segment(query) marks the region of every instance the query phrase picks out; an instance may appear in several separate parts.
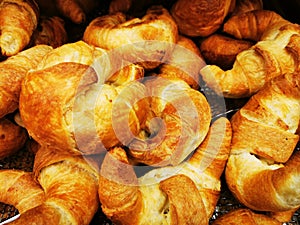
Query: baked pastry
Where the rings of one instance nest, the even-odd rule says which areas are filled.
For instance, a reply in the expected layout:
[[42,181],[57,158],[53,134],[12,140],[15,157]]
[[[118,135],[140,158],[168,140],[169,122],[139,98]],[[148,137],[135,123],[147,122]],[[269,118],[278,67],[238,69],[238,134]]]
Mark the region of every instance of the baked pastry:
[[103,212],[116,224],[186,224],[193,225],[208,224],[208,220],[214,211],[220,192],[220,177],[223,171],[229,153],[231,137],[231,129],[230,122],[225,118],[221,118],[212,124],[209,134],[190,159],[177,166],[171,167],[164,167],[151,170],[144,175],[138,178],[134,171],[138,171],[138,167],[134,169],[129,163],[125,151],[120,148],[114,148],[106,155],[100,169],[99,186],[99,196]]
[[114,14],[118,12],[121,12],[126,13],[130,8],[132,4],[132,0],[112,0],[109,5],[109,14]]
[[37,69],[44,69],[48,67],[50,67],[60,63],[67,62],[73,62],[87,65],[91,65],[95,62],[97,58],[101,58],[103,55],[104,60],[106,59],[105,54],[106,54],[106,50],[100,48],[96,48],[80,40],[72,43],[67,43],[54,49],[46,54],[40,61],[37,67]]
[[210,35],[219,29],[222,25],[226,16],[232,11],[235,6],[235,0],[210,1],[196,0],[197,1],[178,0],[174,4],[171,10],[171,14],[175,20],[178,26],[178,28],[181,34],[193,37],[198,36],[205,37]]
[[239,209],[233,210],[226,214],[218,218],[214,221],[213,220],[212,225],[238,225],[242,224],[247,225],[281,225],[282,223],[263,214],[255,213],[249,209],[243,208]]
[[65,23],[63,19],[59,17],[55,16],[51,17],[40,17],[39,22],[37,28],[34,32],[31,39],[31,45],[45,44],[48,45],[53,46],[51,47],[56,48],[66,43],[67,43],[68,38],[67,33],[65,27]]
[[254,210],[277,212],[292,210],[300,206],[299,193],[298,184],[300,152],[294,150],[300,137],[295,133],[298,128],[300,119],[300,91],[299,87],[300,77],[298,73],[280,75],[273,79],[262,89],[256,94],[252,96],[248,102],[232,117],[231,122],[233,130],[233,134],[231,151],[226,168],[226,180],[229,188],[237,199],[246,206]]
[[224,25],[224,29],[228,32],[230,27],[230,33],[237,38],[260,40],[249,49],[243,51],[238,54],[232,68],[224,71],[219,67],[215,65],[207,65],[201,70],[201,74],[204,81],[218,94],[228,98],[237,98],[248,97],[252,95],[262,88],[266,82],[273,78],[282,74],[295,71],[299,67],[297,47],[294,49],[292,48],[300,37],[300,26],[297,24],[293,24],[285,20],[274,12],[263,10],[258,11],[251,11],[231,17]]
[[197,90],[192,89],[184,80],[159,77],[148,78],[144,83],[149,97],[149,103],[150,107],[146,115],[145,125],[140,131],[138,136],[133,139],[128,145],[129,151],[129,155],[137,162],[153,166],[172,165],[176,165],[182,162],[189,154],[195,150],[204,139],[208,132],[211,120],[211,110],[208,102],[204,95]]
[[172,52],[170,58],[166,60],[163,64],[159,66],[159,71],[157,75],[161,77],[168,78],[178,78],[183,80],[189,84],[192,88],[197,89],[199,88],[200,70],[205,64],[203,57],[199,49],[195,43],[191,39],[184,36],[180,35],[175,47]]
[[120,12],[110,15],[106,15],[98,17],[91,21],[85,30],[83,37],[83,40],[89,44],[109,50],[115,50],[111,53],[132,63],[138,63],[147,69],[152,69],[158,66],[168,58],[178,39],[178,34],[177,25],[167,10],[160,6],[153,6],[147,10],[147,13],[141,18],[135,18],[127,20],[125,14]]
[[236,3],[235,7],[231,15],[230,16],[242,13],[249,11],[258,10],[262,10],[264,9],[263,5],[263,1],[261,0],[237,0]]
[[25,144],[28,138],[28,137],[27,133],[25,129],[19,126],[8,119],[6,118],[1,118],[0,121],[0,138],[1,136],[0,143],[0,159],[2,159],[13,154],[22,148]]
[[299,208],[299,207],[286,211],[273,212],[269,212],[268,215],[273,218],[282,223],[286,223],[290,222],[293,218],[294,215]]
[[236,56],[241,52],[250,48],[254,43],[250,41],[237,39],[233,38],[228,35],[215,33],[200,42],[200,50],[204,58],[206,63],[210,65],[216,65],[224,70],[231,69],[233,64],[236,59]]
[[68,20],[76,24],[82,24],[86,22],[87,16],[90,13],[99,6],[99,1],[95,0],[49,0],[36,0],[39,6],[42,15],[50,17],[55,16],[63,17],[63,18]]
[[10,223],[15,225],[20,224],[46,224],[53,225],[62,224],[89,225],[99,206],[97,197],[98,179],[98,169],[93,161],[79,157],[75,157],[63,154],[56,154],[52,150],[41,148],[37,153],[35,157],[33,173],[15,170],[0,170],[0,179],[2,184],[0,190],[0,201],[6,203],[14,205],[19,210],[20,216],[18,219]]
[[1,53],[6,56],[11,56],[21,51],[30,43],[30,39],[33,33],[37,26],[39,17],[39,10],[38,6],[34,0],[2,0],[0,4],[0,27],[1,31],[0,40]]
[[[111,77],[112,80],[106,79],[111,71],[96,71],[92,66],[71,62],[63,62],[46,68],[29,72],[25,78],[20,96],[20,114],[23,122],[30,135],[41,145],[47,145],[55,146],[59,150],[67,151],[77,154],[91,154],[101,152],[111,147],[128,141],[139,131],[140,125],[143,121],[144,115],[147,110],[147,101],[143,99],[145,95],[145,86],[135,79],[143,75],[143,71],[134,69],[123,70],[120,74],[124,77]],[[126,125],[130,132],[125,132]],[[97,67],[101,69],[100,63]],[[122,80],[122,84],[118,83]],[[115,123],[111,123],[114,119]]]
[[8,114],[13,112],[18,109],[19,103],[19,98],[21,87],[21,83],[26,74],[30,70],[35,69],[37,65],[42,58],[45,54],[52,50],[52,46],[42,45],[38,45],[40,46],[35,46],[28,49],[22,51],[15,55],[8,58],[4,61],[0,62],[0,69],[1,73],[0,80],[0,118],[1,118]]

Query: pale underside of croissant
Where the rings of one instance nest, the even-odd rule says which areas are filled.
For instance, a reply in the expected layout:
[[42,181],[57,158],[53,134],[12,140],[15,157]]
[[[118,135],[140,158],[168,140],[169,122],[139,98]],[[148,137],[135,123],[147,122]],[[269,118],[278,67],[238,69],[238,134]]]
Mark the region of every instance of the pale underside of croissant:
[[30,70],[35,69],[37,65],[45,54],[52,50],[52,47],[45,45],[39,45],[22,51],[15,55],[8,58],[0,63],[0,69],[1,73],[0,80],[0,118],[8,114],[13,112],[18,109],[19,103],[19,97],[21,89],[21,84],[26,74]]
[[234,195],[245,205],[254,210],[277,212],[292,210],[300,206],[299,189],[299,170],[300,155],[298,151],[293,152],[300,137],[295,133],[298,129],[300,117],[300,77],[298,73],[279,76],[273,79],[262,89],[256,94],[252,96],[245,106],[232,117],[231,121],[233,129],[233,135],[231,151],[226,168],[226,178],[228,186]]
[[76,157],[53,153],[47,149],[39,149],[35,159],[35,164],[34,173],[15,170],[4,170],[0,171],[0,178],[1,182],[0,193],[0,201],[9,204],[13,205],[19,210],[20,216],[18,219],[10,223],[15,225],[20,224],[42,224],[63,225],[67,224],[88,225],[91,221],[99,206],[97,197],[98,183],[98,170],[94,163],[89,164],[87,160],[80,157]]
[[2,54],[7,56],[11,56],[23,50],[29,43],[32,35],[37,26],[39,17],[39,10],[38,6],[34,0],[3,0],[0,4],[0,27],[1,31],[0,40],[0,45]]
[[255,10],[231,17],[224,25],[224,30],[238,38],[257,40],[258,42],[250,48],[239,53],[231,69],[225,71],[215,65],[207,65],[201,70],[201,74],[205,82],[220,95],[230,98],[235,98],[248,97],[252,95],[262,88],[266,82],[275,77],[288,72],[294,72],[298,67],[298,48],[293,47],[300,37],[300,29],[299,25],[290,23],[282,18],[274,12],[263,10]]
[[100,171],[99,186],[99,196],[103,211],[111,220],[117,224],[187,224],[191,225],[208,224],[208,220],[214,211],[220,192],[220,178],[229,153],[231,138],[231,127],[229,122],[226,118],[222,118],[214,122],[208,135],[205,140],[189,160],[180,165],[172,167],[164,167],[152,170],[141,177],[137,178],[132,167],[128,162],[125,151],[119,148],[114,149],[106,155]]

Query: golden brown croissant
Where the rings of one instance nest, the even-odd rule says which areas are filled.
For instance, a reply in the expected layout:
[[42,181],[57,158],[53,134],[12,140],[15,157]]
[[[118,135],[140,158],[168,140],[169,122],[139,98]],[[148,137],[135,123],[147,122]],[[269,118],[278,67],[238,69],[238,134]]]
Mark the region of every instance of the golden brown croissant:
[[287,223],[292,220],[293,216],[299,208],[299,207],[286,211],[274,212],[269,212],[268,215],[273,218],[282,223]]
[[62,154],[56,154],[49,149],[41,148],[35,157],[34,168],[34,174],[27,172],[11,170],[4,170],[0,171],[0,179],[6,179],[1,182],[0,197],[1,202],[13,204],[20,212],[20,217],[11,223],[15,225],[20,224],[51,224],[55,225],[62,224],[69,224],[88,225],[91,221],[99,206],[99,201],[97,196],[98,184],[98,169],[93,161],[79,157],[74,157]]
[[234,7],[235,5],[235,0],[210,1],[198,0],[194,1],[178,0],[174,4],[171,10],[171,14],[174,18],[178,26],[178,28],[181,34],[189,36],[203,36],[201,37],[209,36],[221,27],[225,18]]
[[135,63],[139,63],[147,69],[153,69],[166,60],[170,54],[178,38],[178,34],[177,25],[167,10],[160,6],[153,6],[147,10],[147,13],[141,18],[134,18],[126,21],[126,15],[120,12],[115,14],[100,16],[91,21],[85,30],[83,37],[83,40],[92,45],[109,50],[114,50],[112,54],[122,57],[126,60]]
[[110,71],[103,70],[110,64],[109,60],[106,64],[97,64],[99,71],[87,65],[71,62],[63,62],[40,70],[36,70],[28,73],[23,83],[20,98],[20,114],[23,122],[30,135],[41,145],[52,145],[64,150],[79,154],[99,153],[107,148],[126,142],[133,138],[132,135],[138,133],[146,111],[147,113],[147,101],[143,100],[145,93],[145,86],[136,79],[143,76],[143,71],[135,68],[136,67],[122,70],[119,75],[123,77],[108,76]]
[[200,50],[204,58],[206,63],[212,65],[216,65],[223,69],[231,69],[237,55],[241,52],[250,48],[253,44],[252,42],[245,40],[241,40],[233,38],[227,35],[216,33],[204,39],[200,44]]
[[172,53],[169,59],[159,67],[159,71],[158,76],[166,78],[178,78],[183,80],[189,84],[192,88],[197,89],[199,88],[199,81],[200,75],[199,71],[205,64],[204,60],[200,51],[196,44],[190,39],[181,35],[180,35],[176,45],[172,52]]
[[19,98],[21,86],[22,81],[28,71],[34,69],[42,58],[46,53],[52,50],[52,47],[45,45],[39,45],[20,52],[16,55],[12,56],[8,58],[4,61],[0,62],[0,69],[1,73],[0,80],[0,119],[6,115],[13,112],[18,108],[19,104]]
[[299,171],[300,153],[294,150],[300,137],[294,133],[298,129],[300,118],[300,77],[298,73],[281,75],[273,79],[262,89],[257,94],[253,95],[247,103],[232,117],[231,122],[233,130],[232,146],[226,169],[226,180],[229,188],[241,203],[254,210],[277,212],[282,211],[292,210],[300,206],[299,192],[298,185],[300,175]]
[[2,0],[0,4],[0,27],[1,31],[0,40],[0,45],[2,54],[7,56],[11,56],[23,50],[29,43],[32,35],[37,26],[39,17],[39,10],[38,6],[34,0]]
[[166,164],[176,165],[183,161],[189,154],[195,150],[204,139],[207,134],[211,120],[211,110],[208,102],[204,95],[197,90],[192,89],[185,81],[173,78],[166,78],[157,76],[152,79],[148,79],[144,82],[149,98],[150,108],[146,116],[145,127],[142,127],[138,137],[133,139],[128,146],[130,155],[135,161],[144,163],[150,165],[168,165]]
[[68,38],[67,33],[65,27],[65,23],[63,19],[59,17],[55,16],[51,17],[40,17],[38,26],[36,30],[34,32],[31,39],[31,45],[45,44],[48,45],[53,46],[51,47],[56,48],[66,43],[67,43]]
[[0,159],[11,155],[21,149],[25,144],[28,138],[28,137],[27,133],[25,129],[19,126],[8,119],[4,117],[5,118],[0,118],[0,138],[1,136],[0,143]]
[[80,40],[80,41],[75,42],[71,43],[67,43],[61,46],[54,49],[46,54],[40,61],[37,67],[37,69],[44,69],[63,62],[73,62],[87,65],[91,65],[96,62],[95,61],[97,57],[100,57],[106,54],[106,50],[99,48],[94,48],[96,47],[90,45],[85,42]]
[[257,213],[245,208],[246,209],[239,209],[233,210],[226,214],[218,218],[214,221],[213,220],[212,225],[238,225],[242,224],[245,225],[281,225],[282,223],[265,215]]
[[[132,166],[128,164],[128,162],[125,151],[120,148],[115,148],[108,153],[105,158],[101,167],[99,182],[99,196],[103,212],[116,224],[186,224],[193,225],[208,224],[208,220],[214,211],[220,192],[220,177],[223,171],[229,153],[231,137],[231,127],[229,122],[226,118],[222,118],[213,123],[209,133],[205,140],[189,160],[180,165],[173,167],[164,167],[151,170],[141,177],[137,178]],[[140,168],[136,168],[136,172]]]
[[0,201],[4,203],[12,205],[18,209],[19,213],[23,213],[30,209],[40,205],[44,202],[45,198],[45,193],[41,187],[38,183],[34,181],[32,172],[27,172],[19,170],[6,169],[0,171],[0,179],[1,183],[0,190]]
[[233,29],[230,33],[234,35],[238,38],[250,38],[254,40],[259,39],[259,41],[249,49],[243,51],[238,54],[232,68],[225,71],[215,65],[207,65],[201,70],[201,74],[205,82],[220,95],[230,98],[235,98],[248,97],[252,95],[262,88],[264,84],[274,77],[289,72],[293,72],[299,67],[298,58],[298,48],[292,48],[300,37],[300,26],[297,24],[293,24],[285,20],[275,13],[269,11],[261,10],[259,11],[251,11],[231,17],[224,25],[224,29],[227,27],[226,24],[230,24]]

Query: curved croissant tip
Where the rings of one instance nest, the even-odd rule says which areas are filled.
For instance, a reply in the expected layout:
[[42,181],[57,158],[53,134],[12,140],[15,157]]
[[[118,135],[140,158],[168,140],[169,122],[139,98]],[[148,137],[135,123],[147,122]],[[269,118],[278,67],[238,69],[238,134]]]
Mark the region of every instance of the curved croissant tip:
[[22,46],[18,43],[22,42],[11,33],[6,33],[1,35],[0,43],[1,51],[2,55],[7,56],[11,56],[17,54],[20,50],[21,52]]

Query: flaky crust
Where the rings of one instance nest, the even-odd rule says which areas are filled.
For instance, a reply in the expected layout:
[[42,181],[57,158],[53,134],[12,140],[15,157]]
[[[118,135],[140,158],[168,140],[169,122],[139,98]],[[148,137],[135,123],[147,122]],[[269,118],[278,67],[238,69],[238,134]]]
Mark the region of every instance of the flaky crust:
[[198,47],[191,39],[184,36],[180,35],[175,47],[172,52],[170,58],[166,60],[166,62],[161,65],[160,64],[158,76],[166,78],[178,78],[183,80],[189,84],[192,88],[197,89],[199,88],[199,82],[200,70],[205,64],[203,57]]
[[96,62],[95,61],[97,57],[101,57],[105,55],[106,53],[107,52],[103,49],[94,47],[81,40],[71,43],[67,43],[61,46],[56,48],[49,52],[42,58],[38,64],[37,69],[45,69],[45,68],[53,66],[60,63],[67,62],[73,62],[82,64],[87,65],[91,65]]
[[162,7],[155,6],[148,9],[146,14],[141,18],[135,18],[128,20],[126,19],[126,15],[120,12],[115,14],[98,17],[91,21],[84,33],[83,40],[95,46],[110,50],[115,49],[116,53],[120,55],[127,60],[133,63],[139,63],[147,69],[153,69],[163,62],[170,54],[173,47],[172,44],[177,43],[178,35],[177,25],[167,10]]
[[[234,18],[234,25],[239,26],[234,28],[237,37],[259,39],[259,41],[249,49],[243,51],[238,54],[231,70],[224,70],[215,65],[206,65],[201,71],[203,79],[215,92],[229,98],[237,98],[248,97],[252,95],[262,88],[268,81],[275,77],[285,73],[291,73],[297,70],[299,66],[298,54],[297,53],[298,47],[292,50],[292,46],[297,46],[300,36],[300,26],[297,24],[293,24],[283,19],[277,13],[261,10],[258,14],[256,10],[237,15],[229,19],[228,24]],[[257,21],[262,16],[262,23]],[[245,15],[246,21],[241,20]],[[253,27],[254,31],[250,33],[249,32]]]
[[231,139],[231,126],[229,121],[225,118],[221,118],[212,125],[209,133],[204,141],[189,160],[180,165],[173,167],[164,167],[151,170],[141,177],[137,178],[132,166],[127,163],[129,163],[125,151],[119,148],[114,148],[106,156],[101,167],[99,182],[99,194],[102,210],[111,220],[117,224],[187,224],[191,225],[208,224],[208,220],[212,214],[214,210],[220,194],[220,178],[226,163],[229,154]]
[[19,170],[10,170],[1,170],[0,173],[1,186],[0,187],[0,201],[4,203],[12,205],[18,209],[19,213],[23,213],[43,203],[45,199],[45,194],[41,187],[38,183],[34,181],[32,172],[27,172]]
[[213,33],[222,26],[224,20],[227,15],[232,8],[235,4],[235,1],[230,0],[214,1],[209,1],[198,0],[194,1],[178,0],[174,4],[171,10],[171,14],[174,18],[178,26],[180,33],[189,36],[201,36],[205,37]]
[[[125,88],[125,82],[120,86],[115,87],[105,82],[105,74],[97,74],[95,70],[90,66],[72,62],[67,62],[58,64],[42,70],[33,71],[28,73],[23,83],[20,99],[20,114],[23,122],[30,135],[38,142],[42,145],[52,145],[65,151],[70,151],[78,154],[82,153],[85,154],[98,153],[113,146],[120,144],[121,141],[128,142],[127,138],[129,134],[123,135],[124,129],[116,129],[120,126],[127,126],[130,131],[135,134],[139,131],[139,127],[145,113],[141,108],[147,108],[144,101],[135,102],[144,95],[144,87],[141,83],[137,82]],[[137,77],[131,74],[138,73],[142,71],[133,69],[123,73],[124,81],[129,82]],[[115,104],[116,100],[120,101],[124,104]],[[128,109],[129,105],[133,107],[136,102],[135,108]],[[112,120],[116,121],[113,128]],[[47,115],[46,119],[43,115]],[[120,136],[123,137],[120,141]]]
[[38,6],[34,0],[2,0],[0,6],[0,29],[1,27],[0,43],[1,51],[3,55],[10,56],[14,55],[23,50],[29,43],[32,35],[37,26],[39,17],[39,10]]
[[212,65],[216,65],[225,70],[227,69],[231,69],[233,64],[236,59],[236,56],[241,52],[250,48],[254,43],[246,40],[242,40],[236,39],[226,35],[220,34],[213,34],[203,40],[200,44],[200,50],[204,58],[206,63]]
[[236,114],[232,117],[231,121],[233,129],[233,135],[231,152],[226,169],[226,179],[228,186],[234,195],[245,205],[252,209],[256,210],[277,212],[291,210],[300,206],[299,193],[296,187],[299,179],[299,152],[294,152],[295,147],[300,137],[295,134],[299,124],[300,91],[299,86],[299,73],[294,73],[277,77],[270,81],[264,88],[251,98],[245,106]]
[[44,55],[51,51],[52,47],[45,45],[39,45],[41,46],[36,46],[28,49],[21,52],[16,55],[10,57],[0,63],[0,74],[1,72],[0,81],[0,118],[1,118],[8,114],[13,112],[18,109],[19,105],[19,97],[21,89],[21,84],[28,71],[36,68],[37,65]]
[[[149,98],[151,109],[147,112],[146,125],[140,133],[139,137],[134,139],[129,145],[129,153],[137,162],[141,162],[150,165],[165,165],[169,164],[176,165],[183,161],[191,152],[195,150],[204,139],[207,134],[211,120],[211,112],[209,104],[204,95],[197,90],[192,89],[187,83],[179,79],[159,77],[147,80],[145,84]],[[149,135],[143,136],[148,133]]]
[[36,153],[34,164],[34,173],[10,170],[5,170],[0,172],[0,180],[2,175],[6,177],[4,183],[1,187],[1,200],[8,203],[12,204],[19,209],[20,217],[10,223],[15,225],[22,224],[48,224],[55,225],[60,224],[89,225],[99,206],[99,202],[97,198],[98,180],[98,170],[94,163],[81,157],[75,157],[63,154],[57,154],[53,150],[46,148],[42,148]]

